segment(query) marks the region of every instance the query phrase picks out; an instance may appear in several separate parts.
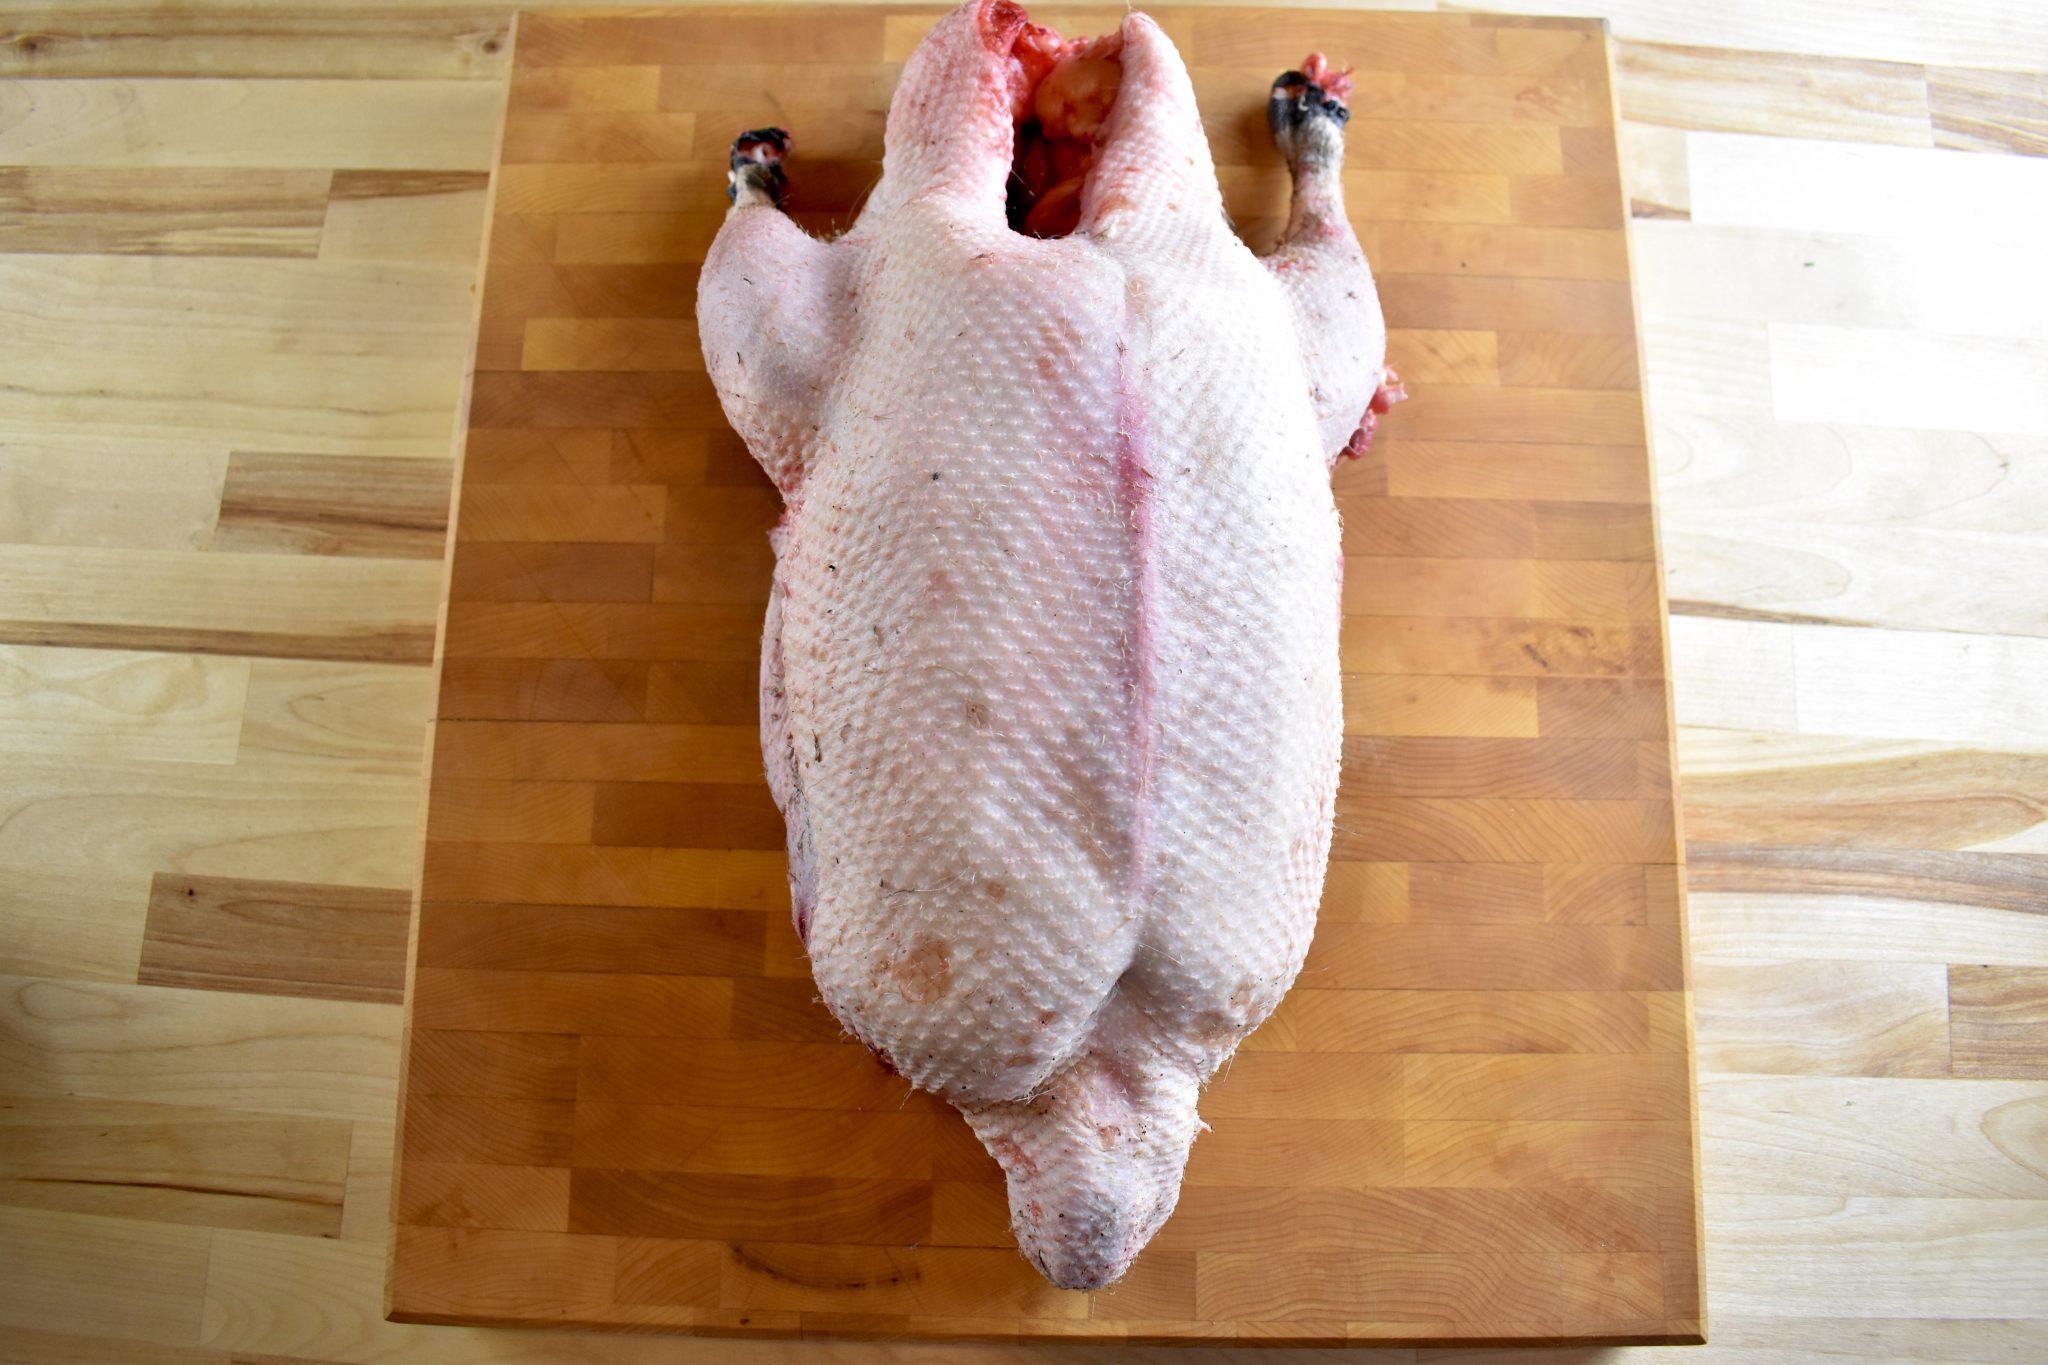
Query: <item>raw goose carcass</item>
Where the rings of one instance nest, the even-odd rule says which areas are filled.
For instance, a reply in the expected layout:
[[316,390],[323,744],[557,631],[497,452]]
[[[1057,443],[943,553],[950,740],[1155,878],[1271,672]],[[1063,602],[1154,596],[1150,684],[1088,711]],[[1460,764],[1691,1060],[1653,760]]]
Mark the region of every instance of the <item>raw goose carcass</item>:
[[788,824],[792,905],[823,999],[842,1024],[915,1084],[956,1104],[1005,1171],[1019,1247],[1058,1286],[1096,1288],[1119,1276],[1174,1208],[1205,1082],[1283,997],[1309,946],[1327,857],[1340,750],[1339,532],[1328,472],[1391,398],[1380,307],[1338,189],[1347,80],[1315,59],[1275,83],[1270,111],[1295,184],[1286,238],[1263,262],[1232,236],[1183,62],[1153,21],[1135,12],[1105,38],[1067,43],[1004,0],[975,0],[941,21],[908,61],[887,118],[885,170],[853,229],[831,243],[808,237],[777,209],[787,135],[764,129],[734,144],[733,208],[704,265],[698,311],[708,367],[729,418],[786,497],[762,667],[763,744],[772,788]]

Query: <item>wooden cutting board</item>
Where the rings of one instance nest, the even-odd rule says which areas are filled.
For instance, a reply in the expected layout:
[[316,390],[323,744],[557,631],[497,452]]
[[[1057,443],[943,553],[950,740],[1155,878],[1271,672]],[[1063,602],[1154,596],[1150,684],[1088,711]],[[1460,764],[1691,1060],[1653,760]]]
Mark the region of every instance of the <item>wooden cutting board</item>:
[[[390,1310],[402,1321],[648,1327],[721,1334],[1308,1343],[1699,1341],[1702,1328],[1694,1110],[1663,612],[1605,38],[1598,22],[1228,9],[1156,11],[1192,67],[1233,216],[1256,246],[1276,233],[1287,181],[1262,126],[1268,82],[1315,47],[1359,68],[1345,180],[1411,391],[1365,461],[1344,465],[1347,748],[1334,861],[1315,945],[1299,985],[1208,1094],[1180,1208],[1122,1285],[1094,1295],[1053,1290],[1013,1251],[999,1173],[953,1112],[889,1075],[818,1006],[789,920],[779,822],[760,775],[754,678],[777,498],[720,417],[691,322],[697,264],[722,215],[726,145],[737,130],[774,122],[795,132],[792,209],[811,227],[842,225],[876,171],[883,111],[901,60],[937,14],[866,8],[522,17],[496,199],[452,572],[410,1010]],[[1102,32],[1118,13],[1045,11],[1065,33]]]

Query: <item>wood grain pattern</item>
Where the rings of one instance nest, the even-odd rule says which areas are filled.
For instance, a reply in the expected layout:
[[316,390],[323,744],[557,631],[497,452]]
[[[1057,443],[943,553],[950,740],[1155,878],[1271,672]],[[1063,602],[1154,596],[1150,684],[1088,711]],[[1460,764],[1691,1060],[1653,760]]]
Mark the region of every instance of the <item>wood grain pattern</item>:
[[137,980],[142,983],[400,1004],[404,999],[405,945],[411,898],[406,891],[158,874],[152,885]]
[[1915,64],[1780,56],[1713,48],[1626,42],[1617,46],[1616,59],[1623,118],[1652,124],[1814,138],[1832,138],[1923,147],[1930,145],[1930,92],[1924,69]]
[[496,115],[495,92],[488,85],[466,82],[449,88],[424,79],[383,84],[371,115],[336,116],[360,92],[354,82],[275,80],[196,83],[99,79],[87,81],[18,80],[9,82],[7,130],[0,137],[0,154],[18,165],[88,166],[102,164],[159,166],[383,169],[387,160],[407,169],[480,170],[488,166]]
[[438,589],[438,565],[351,560],[346,571],[293,556],[197,557],[145,551],[9,546],[0,548],[0,641],[28,644],[426,664],[434,652],[430,608]]
[[221,256],[230,255],[309,258],[317,255],[327,206],[327,174],[315,171],[216,170],[173,167],[111,171],[65,167],[10,166],[0,170],[0,251],[19,252]]
[[0,459],[0,536],[9,544],[116,546],[153,549],[189,549],[202,542],[217,508],[227,451],[156,441],[31,441],[15,439]]
[[10,17],[4,69],[9,76],[86,77],[188,76],[197,70],[213,77],[363,77],[385,79],[503,79],[510,62],[511,14],[500,10],[482,14],[464,8],[356,11],[323,7],[201,10],[185,25],[159,32],[137,24],[133,12],[114,5],[24,7]]
[[2048,77],[2037,71],[1991,71],[1960,69],[1934,69],[1928,73],[1928,100],[1936,145],[1944,147],[2018,152],[2033,155],[2048,152]]
[[441,559],[448,520],[449,468],[440,461],[388,461],[362,457],[286,457],[237,452],[228,461],[218,514],[207,549],[232,552],[349,555],[380,558]]
[[0,1204],[209,1227],[227,1226],[304,1236],[333,1237],[341,1231],[344,1181],[349,1165],[350,1125],[334,1119],[281,1116],[190,1106],[63,1099],[13,1099],[0,1108]]
[[250,683],[249,661],[107,650],[78,650],[0,646],[0,692],[10,703],[0,719],[0,751],[217,763],[233,761]]
[[750,109],[798,129],[792,205],[808,227],[842,221],[873,173],[893,67],[927,27],[924,14],[750,14],[742,28],[701,15],[528,14],[521,26],[484,296],[436,726],[399,1166],[393,1310],[402,1321],[640,1326],[701,1333],[1145,1341],[1688,1340],[1700,1331],[1685,968],[1657,548],[1605,60],[1595,25],[1492,26],[1467,18],[1163,12],[1194,64],[1227,197],[1252,240],[1269,231],[1285,185],[1251,113],[1268,78],[1314,43],[1367,66],[1347,174],[1413,392],[1373,457],[1337,480],[1346,525],[1344,786],[1324,917],[1299,987],[1207,1094],[1181,1215],[1114,1292],[1054,1291],[1014,1254],[998,1169],[949,1109],[888,1073],[820,1008],[786,915],[781,822],[759,778],[755,658],[778,498],[727,431],[696,352],[692,276],[720,220],[724,142]]
[[1953,1038],[1953,1071],[1959,1076],[2048,1079],[2048,1047],[2044,1047],[2044,1033],[2048,1033],[2048,969],[1959,966],[1949,968],[1948,979]]

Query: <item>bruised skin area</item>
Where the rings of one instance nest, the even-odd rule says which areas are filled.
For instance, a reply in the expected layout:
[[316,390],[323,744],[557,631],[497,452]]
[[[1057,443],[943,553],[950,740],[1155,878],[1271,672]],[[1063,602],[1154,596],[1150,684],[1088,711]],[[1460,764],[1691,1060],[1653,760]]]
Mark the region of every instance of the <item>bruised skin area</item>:
[[1328,473],[1384,398],[1384,328],[1369,270],[1342,210],[1342,75],[1311,59],[1274,93],[1276,143],[1292,175],[1294,212],[1279,248],[1259,259],[1231,233],[1186,68],[1156,23],[1133,12],[1111,34],[1075,43],[1031,22],[1010,0],[975,0],[942,19],[906,62],[887,120],[884,171],[852,229],[830,242],[809,237],[777,209],[790,139],[759,129],[734,146],[731,210],[708,254],[697,292],[706,367],[729,419],[785,497],[762,653],[763,758],[789,833],[791,907],[821,999],[841,1023],[909,1082],[954,1104],[1004,1170],[1018,1249],[1057,1286],[1092,1290],[1117,1280],[1174,1209],[1207,1083],[1291,987],[1312,937],[1330,841],[1342,736],[1338,520]]

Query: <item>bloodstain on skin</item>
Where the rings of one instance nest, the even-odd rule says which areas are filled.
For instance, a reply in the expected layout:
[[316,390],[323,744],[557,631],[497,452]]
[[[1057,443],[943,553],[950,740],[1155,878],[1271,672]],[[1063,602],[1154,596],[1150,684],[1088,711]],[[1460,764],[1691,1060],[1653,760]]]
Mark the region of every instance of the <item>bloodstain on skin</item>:
[[1005,1171],[1021,1178],[1035,1177],[1039,1172],[1038,1164],[1015,1140],[1007,1137],[996,1137],[986,1143],[987,1149]]
[[943,998],[951,990],[952,976],[950,947],[943,939],[923,938],[918,940],[907,955],[894,966],[892,974],[898,993],[912,1004],[928,1004]]

